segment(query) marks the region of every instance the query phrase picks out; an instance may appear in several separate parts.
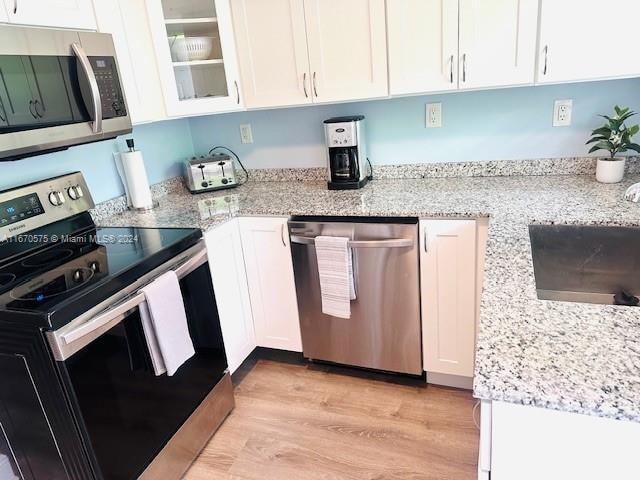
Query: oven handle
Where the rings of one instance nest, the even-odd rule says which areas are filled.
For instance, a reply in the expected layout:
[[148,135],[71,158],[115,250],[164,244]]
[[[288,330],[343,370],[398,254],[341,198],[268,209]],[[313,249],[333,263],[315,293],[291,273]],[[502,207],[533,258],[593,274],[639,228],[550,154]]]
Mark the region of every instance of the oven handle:
[[[140,291],[143,286],[134,294],[113,306],[109,307],[98,314],[90,321],[67,333],[61,336],[62,341],[67,345],[108,323],[113,319],[135,308],[145,301],[145,294]],[[181,279],[203,263],[206,259],[207,250],[202,251],[182,263],[176,268],[170,269],[155,277],[144,285],[148,285],[161,275],[171,270],[175,272],[179,279]]]
[[[166,272],[173,270],[179,279],[183,278],[208,261],[206,248],[202,245],[194,254],[176,265],[154,274],[154,276],[141,284],[130,294],[124,298],[91,316],[89,320],[80,324],[76,327],[63,333],[53,332],[47,332],[56,360],[65,360],[106,331],[121,322],[128,312],[136,308],[145,301],[145,296],[141,289]],[[82,345],[74,345],[81,340]],[[85,338],[91,335],[89,339]]]
[[100,93],[95,74],[88,56],[80,44],[76,43],[71,44],[73,52],[76,56],[89,83],[91,93],[91,97],[93,109],[93,123],[92,130],[94,134],[102,133],[102,124],[103,120],[102,109],[102,105]]
[[[414,240],[409,238],[394,238],[396,239],[374,240],[351,240],[347,243],[349,248],[405,248],[414,246]],[[315,237],[311,237],[292,235],[290,239],[292,243],[307,245],[315,245]]]

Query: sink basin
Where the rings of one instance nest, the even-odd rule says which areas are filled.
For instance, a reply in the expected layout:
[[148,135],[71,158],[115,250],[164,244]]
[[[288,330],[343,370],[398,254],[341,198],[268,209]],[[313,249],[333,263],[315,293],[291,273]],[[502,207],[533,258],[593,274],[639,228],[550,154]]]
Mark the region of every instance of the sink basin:
[[529,229],[538,299],[605,304],[637,305],[640,294],[640,228],[626,227],[557,225],[530,225]]

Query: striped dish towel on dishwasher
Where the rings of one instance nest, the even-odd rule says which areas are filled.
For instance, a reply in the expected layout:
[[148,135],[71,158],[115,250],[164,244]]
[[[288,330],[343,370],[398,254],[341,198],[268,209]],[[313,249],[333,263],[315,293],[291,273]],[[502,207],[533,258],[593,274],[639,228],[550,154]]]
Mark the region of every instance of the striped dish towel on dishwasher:
[[351,301],[356,299],[353,270],[353,264],[351,252],[348,246],[349,238],[343,237],[317,236],[315,240],[316,253],[320,284],[322,304],[322,310],[324,314],[347,319],[351,317]]

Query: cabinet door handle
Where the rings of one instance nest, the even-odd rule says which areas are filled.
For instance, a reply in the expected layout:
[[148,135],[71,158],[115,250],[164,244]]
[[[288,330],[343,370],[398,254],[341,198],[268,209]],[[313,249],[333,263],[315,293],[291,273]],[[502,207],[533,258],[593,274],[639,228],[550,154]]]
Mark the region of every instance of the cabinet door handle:
[[454,82],[453,70],[454,66],[454,57],[453,53],[450,57],[450,83],[453,84]]
[[306,98],[308,98],[307,85],[306,86],[307,78],[307,74],[308,73],[304,72],[303,77],[303,89],[305,97]]
[[13,13],[14,15],[17,14],[18,8],[18,0],[14,0],[14,4]]
[[33,118],[36,119],[38,118],[36,113],[34,112],[35,108],[34,107],[35,105],[33,100],[30,100],[29,103],[29,110]]
[[316,73],[314,70],[313,75],[313,88],[315,96],[316,97],[318,97],[317,87],[316,78]]
[[543,71],[543,75],[545,75],[547,74],[548,64],[548,45],[545,45],[544,50],[544,60]]
[[236,91],[236,101],[239,106],[240,104],[240,96],[238,82],[236,81],[234,81],[234,83]]
[[424,229],[424,239],[423,237],[424,243],[424,252],[427,253],[428,253],[428,232],[426,226]]
[[284,247],[288,246],[287,245],[285,239],[284,230],[285,232],[285,225],[283,222],[281,225],[281,240]]
[[462,81],[465,82],[466,82],[466,52],[462,57],[463,68]]
[[[39,112],[38,106],[41,105],[42,105],[38,99],[37,99],[35,100],[34,101],[34,110],[36,114],[39,118],[43,118],[44,115],[43,114]],[[42,107],[43,111],[47,111],[46,110],[43,105]]]

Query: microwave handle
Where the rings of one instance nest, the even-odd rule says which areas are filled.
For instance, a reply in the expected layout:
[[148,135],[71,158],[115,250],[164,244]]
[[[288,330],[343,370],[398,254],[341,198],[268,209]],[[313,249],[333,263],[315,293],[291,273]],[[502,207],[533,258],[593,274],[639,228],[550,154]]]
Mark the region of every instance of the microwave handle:
[[93,109],[93,124],[92,129],[94,134],[102,133],[102,123],[103,119],[102,114],[102,106],[101,99],[96,77],[89,59],[86,53],[80,44],[76,43],[72,43],[72,48],[88,81],[91,92],[91,98]]

